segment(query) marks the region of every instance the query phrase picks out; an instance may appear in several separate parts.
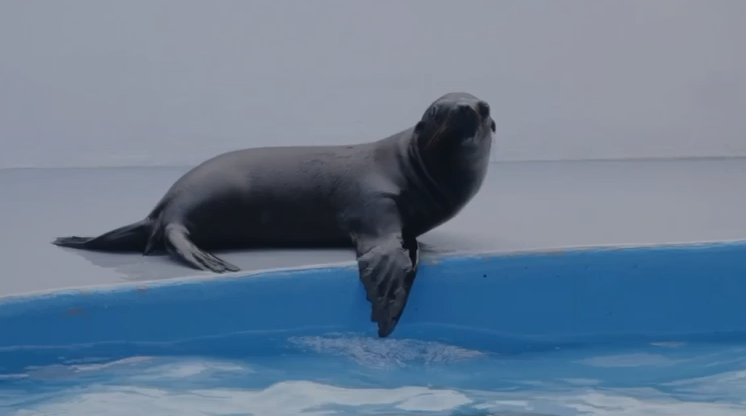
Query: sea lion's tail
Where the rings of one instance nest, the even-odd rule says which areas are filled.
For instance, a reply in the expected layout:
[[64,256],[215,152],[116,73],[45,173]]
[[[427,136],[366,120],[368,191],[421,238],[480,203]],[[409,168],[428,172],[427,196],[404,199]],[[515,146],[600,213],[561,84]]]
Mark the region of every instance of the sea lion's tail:
[[153,222],[149,217],[135,223],[120,227],[95,237],[81,237],[77,236],[59,237],[52,241],[52,244],[63,247],[82,249],[97,251],[137,251],[144,252],[150,236]]

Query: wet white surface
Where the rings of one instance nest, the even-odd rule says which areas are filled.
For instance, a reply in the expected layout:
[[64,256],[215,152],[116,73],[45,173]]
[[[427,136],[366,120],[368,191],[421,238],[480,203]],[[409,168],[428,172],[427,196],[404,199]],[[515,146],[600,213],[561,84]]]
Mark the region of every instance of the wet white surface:
[[[421,237],[425,247],[424,260],[443,254],[548,249],[578,246],[678,243],[746,239],[746,159],[695,159],[688,160],[497,163],[492,166],[484,187],[474,200],[453,220]],[[59,248],[49,243],[54,237],[68,235],[95,235],[144,217],[170,185],[187,168],[104,168],[100,169],[0,169],[0,260],[4,266],[0,284],[0,295],[69,287],[192,276],[200,273],[171,262],[167,257],[96,253]],[[353,261],[352,250],[298,250],[262,251],[221,253],[227,260],[247,270]]]

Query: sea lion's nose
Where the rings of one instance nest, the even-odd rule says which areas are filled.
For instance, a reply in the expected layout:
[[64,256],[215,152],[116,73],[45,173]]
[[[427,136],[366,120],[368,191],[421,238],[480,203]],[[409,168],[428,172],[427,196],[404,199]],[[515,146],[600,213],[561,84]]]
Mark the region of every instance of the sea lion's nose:
[[490,107],[488,103],[480,100],[477,105],[478,112],[481,118],[483,119],[489,117],[490,113]]

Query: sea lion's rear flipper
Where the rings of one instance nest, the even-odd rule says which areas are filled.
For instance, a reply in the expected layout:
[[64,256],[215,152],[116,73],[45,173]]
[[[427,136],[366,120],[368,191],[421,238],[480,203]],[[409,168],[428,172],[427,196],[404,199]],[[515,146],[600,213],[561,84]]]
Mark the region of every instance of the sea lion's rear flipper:
[[143,250],[147,243],[151,226],[151,221],[147,218],[135,223],[120,227],[95,237],[81,237],[77,236],[59,237],[52,241],[52,244],[63,247],[92,250],[97,251],[139,251]]
[[378,323],[378,337],[387,337],[393,332],[405,308],[419,265],[419,245],[416,239],[402,233],[398,214],[389,203],[379,207],[370,207],[368,212],[373,217],[363,220],[360,229],[355,234],[357,258],[360,278],[372,307],[371,321]]
[[217,273],[222,273],[228,271],[236,272],[240,270],[240,268],[198,248],[190,239],[188,230],[183,225],[175,224],[170,224],[165,227],[164,241],[167,250],[171,256],[179,260],[196,269],[211,271]]

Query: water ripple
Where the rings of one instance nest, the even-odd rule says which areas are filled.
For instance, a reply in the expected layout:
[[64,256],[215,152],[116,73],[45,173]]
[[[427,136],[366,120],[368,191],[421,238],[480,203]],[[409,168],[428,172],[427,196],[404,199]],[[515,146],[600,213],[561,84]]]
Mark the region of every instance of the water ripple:
[[467,350],[444,344],[392,339],[382,340],[341,334],[336,336],[295,338],[288,341],[294,352],[270,357],[247,357],[236,361],[201,357],[137,357],[106,363],[80,362],[46,368],[34,368],[0,381],[0,414],[11,416],[119,415],[190,416],[358,415],[551,416],[743,416],[746,412],[746,354],[742,346],[668,346],[652,345],[624,351],[577,350],[509,356]]

